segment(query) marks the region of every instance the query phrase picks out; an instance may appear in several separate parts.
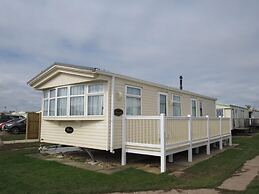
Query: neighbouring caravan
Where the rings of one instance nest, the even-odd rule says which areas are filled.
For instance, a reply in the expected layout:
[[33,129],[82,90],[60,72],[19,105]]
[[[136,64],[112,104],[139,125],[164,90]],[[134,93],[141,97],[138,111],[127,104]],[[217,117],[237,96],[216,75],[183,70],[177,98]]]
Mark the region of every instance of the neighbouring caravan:
[[247,128],[245,127],[249,126],[249,110],[248,108],[235,105],[218,103],[216,104],[217,116],[227,117],[228,118],[232,118],[233,122],[233,129]]
[[216,98],[214,98],[188,91],[162,85],[126,76],[113,73],[95,68],[59,63],[54,64],[29,81],[28,84],[38,90],[42,91],[42,111],[43,115],[41,125],[41,142],[68,145],[80,147],[112,151],[122,148],[122,164],[126,164],[126,153],[136,153],[152,155],[161,157],[161,172],[165,172],[165,157],[171,155],[172,161],[172,154],[181,151],[188,150],[188,160],[192,161],[192,148],[207,145],[207,153],[210,154],[210,144],[214,142],[219,142],[222,149],[222,140],[227,139],[231,145],[231,135],[230,131],[231,125],[228,118],[224,118],[220,119],[216,118]]
[[251,118],[259,118],[259,110],[255,109],[254,108],[251,112]]

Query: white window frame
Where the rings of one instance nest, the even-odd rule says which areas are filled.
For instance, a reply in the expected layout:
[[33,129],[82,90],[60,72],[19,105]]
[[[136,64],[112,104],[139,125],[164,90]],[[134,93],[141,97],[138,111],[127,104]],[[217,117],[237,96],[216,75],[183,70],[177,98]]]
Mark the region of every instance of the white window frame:
[[[55,111],[55,116],[56,116],[59,117],[67,117],[67,114],[62,116],[60,115],[58,116],[57,113],[57,99],[62,98],[67,98],[67,104],[68,102],[68,97],[69,93],[68,95],[69,91],[69,86],[62,86],[54,88],[56,89],[56,98],[55,102],[56,100]],[[67,95],[65,96],[59,96],[58,98],[58,89],[60,89],[61,88],[67,88]],[[67,110],[68,112],[68,109]]]
[[[125,100],[124,107],[125,115],[128,115],[127,113],[127,97],[131,97],[140,98],[140,115],[142,115],[142,88],[140,87],[129,85],[125,85],[125,95],[124,102]],[[129,87],[137,89],[140,89],[140,95],[136,95],[130,94],[127,93],[127,88]],[[134,115],[129,115],[130,116],[136,116]]]
[[160,92],[158,92],[158,115],[162,114],[161,113],[160,106],[160,95],[162,95],[166,96],[166,115],[164,116],[168,116],[168,93]]
[[[49,97],[50,93],[49,95],[49,90],[44,90],[46,91],[43,91],[42,100],[42,116],[44,117],[48,117],[49,115]],[[44,107],[44,101],[46,100],[48,104],[48,106],[47,104],[48,108],[47,111],[47,115],[44,115],[45,108]],[[47,97],[45,98],[44,96],[44,92],[48,93],[47,94]]]
[[[86,117],[101,117],[105,116],[106,112],[107,101],[106,98],[107,87],[107,83],[103,82],[95,82],[97,83],[80,84],[66,85],[53,88],[44,91],[48,92],[46,93],[48,94],[46,98],[44,98],[44,92],[42,95],[42,109],[44,114],[44,100],[47,100],[48,102],[48,106],[47,115],[43,115],[44,118],[51,118],[55,117],[62,118],[71,118],[75,117],[79,118]],[[88,96],[97,96],[99,95],[103,95],[103,106],[102,115],[88,115]],[[71,97],[84,97],[84,115],[70,115],[70,101]],[[64,98],[66,97],[67,99],[67,114],[62,116],[57,116],[57,99],[60,98]],[[70,88],[74,86],[84,86],[84,94],[76,95],[70,95]],[[88,87],[92,85],[103,85],[103,92],[93,93],[88,93]],[[55,99],[55,115],[49,116],[50,108],[50,101],[51,99]],[[67,96],[62,96],[58,97],[57,94],[57,92],[59,88],[67,88]],[[50,99],[50,92],[51,90],[55,90],[55,97],[51,97]]]
[[[104,83],[90,83],[92,84],[87,84],[86,93],[85,91],[86,99],[86,107],[85,105],[86,109],[85,111],[86,116],[104,116],[105,114],[105,103],[106,105],[105,98],[106,88]],[[104,114],[100,115],[88,115],[88,97],[91,96],[100,96],[98,95],[103,95],[103,102],[102,113]],[[93,86],[94,85],[103,85],[103,92],[91,93],[89,93],[89,86]]]
[[[197,117],[198,113],[197,99],[191,98],[190,103],[190,115],[193,117]],[[192,101],[195,101],[196,105],[196,116],[193,116],[192,113]]]
[[[182,116],[182,96],[177,94],[172,94],[172,116],[178,117],[174,115],[173,106],[174,103],[179,103],[180,105],[180,107],[181,111],[180,109],[181,115],[179,116]],[[174,96],[176,96],[180,97],[180,102],[178,101],[174,101]]]
[[[69,85],[68,88],[68,92],[67,107],[67,116],[72,117],[82,117],[87,116],[86,112],[87,106],[86,102],[87,92],[88,85],[84,84],[72,84],[74,85]],[[71,98],[73,97],[84,97],[84,114],[82,115],[71,115],[70,110],[71,102]],[[71,87],[75,87],[73,86],[84,86],[84,94],[77,95],[73,95],[69,94],[71,93]]]
[[[51,88],[53,89],[49,89],[48,92],[49,93],[48,98],[48,117],[54,117],[58,114],[56,113],[57,111],[56,112],[57,105],[57,88]],[[55,102],[54,111],[54,115],[50,115],[50,101],[53,100],[53,98]],[[53,97],[50,96],[51,90],[55,90],[55,96]]]

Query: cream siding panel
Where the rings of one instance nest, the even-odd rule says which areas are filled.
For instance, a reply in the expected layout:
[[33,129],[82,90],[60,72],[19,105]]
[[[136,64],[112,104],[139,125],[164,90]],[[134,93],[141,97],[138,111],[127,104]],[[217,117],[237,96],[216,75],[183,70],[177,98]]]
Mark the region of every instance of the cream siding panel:
[[64,73],[60,73],[56,75],[55,76],[50,78],[50,80],[49,80],[45,83],[40,86],[40,89],[43,89],[55,87],[66,85],[69,85],[79,83],[93,81],[93,79],[91,78],[84,77],[76,75],[73,75]]
[[[90,148],[106,150],[107,134],[107,121],[53,121],[49,121],[42,119],[41,137],[41,141],[43,142],[59,144],[70,145],[74,146]],[[65,131],[65,127],[70,126],[74,128],[74,132],[71,134],[67,134]]]
[[[182,116],[186,116],[191,114],[191,98],[197,99],[197,101],[201,101],[203,105],[203,116],[208,115],[211,117],[216,117],[216,104],[215,100],[210,100],[206,98],[203,98],[189,95],[178,92],[173,91],[158,87],[140,83],[127,80],[126,79],[116,78],[115,85],[115,108],[121,108],[125,111],[124,102],[125,104],[125,87],[126,85],[138,87],[142,88],[142,115],[146,116],[159,115],[159,92],[166,93],[168,94],[168,115],[171,116],[173,111],[172,104],[172,94],[181,96],[181,100]],[[115,149],[117,148],[121,148],[121,117],[115,117],[114,140],[114,145]],[[181,134],[176,141],[179,141],[183,140]],[[199,115],[199,106],[197,106],[197,115]],[[184,130],[183,135],[186,134]]]

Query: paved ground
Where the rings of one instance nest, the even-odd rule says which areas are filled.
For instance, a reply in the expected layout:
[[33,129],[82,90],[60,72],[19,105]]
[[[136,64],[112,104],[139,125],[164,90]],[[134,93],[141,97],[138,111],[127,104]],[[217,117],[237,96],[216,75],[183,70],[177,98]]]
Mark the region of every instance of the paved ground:
[[218,188],[227,190],[242,191],[246,190],[246,188],[251,181],[258,175],[259,169],[259,156],[258,156],[253,159],[246,162],[240,171],[236,172],[233,176],[223,182]]

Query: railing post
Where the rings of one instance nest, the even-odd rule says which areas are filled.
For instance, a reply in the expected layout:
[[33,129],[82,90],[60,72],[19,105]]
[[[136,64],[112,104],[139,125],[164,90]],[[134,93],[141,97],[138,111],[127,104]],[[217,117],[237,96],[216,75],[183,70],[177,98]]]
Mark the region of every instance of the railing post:
[[192,119],[191,115],[188,115],[188,132],[189,142],[188,157],[188,162],[192,162]]
[[219,149],[222,150],[223,148],[222,135],[222,118],[223,117],[219,116],[219,126],[220,130],[219,128],[220,132],[220,136]]
[[210,155],[210,126],[209,119],[209,115],[206,115],[207,121],[207,138],[208,138],[207,142],[206,151],[207,155]]
[[126,134],[127,134],[126,129],[127,131],[126,126],[126,117],[124,114],[122,117],[122,144],[121,159],[121,165],[126,165],[126,143],[127,139]]
[[232,146],[232,122],[233,124],[232,119],[230,116],[230,118],[229,125],[230,123],[229,130],[230,135],[229,138],[229,146]]
[[165,139],[165,116],[166,115],[162,114],[160,116],[160,138],[161,152],[160,161],[161,169],[161,173],[164,173],[166,170],[166,155],[165,151],[166,153],[165,142],[166,144]]

